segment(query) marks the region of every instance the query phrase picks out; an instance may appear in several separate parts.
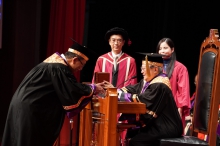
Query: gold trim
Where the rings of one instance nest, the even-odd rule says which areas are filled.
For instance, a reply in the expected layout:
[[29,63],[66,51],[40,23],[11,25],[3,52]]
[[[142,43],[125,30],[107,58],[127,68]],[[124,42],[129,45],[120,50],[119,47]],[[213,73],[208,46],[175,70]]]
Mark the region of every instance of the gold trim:
[[126,93],[128,93],[127,90],[128,92],[127,88],[124,87],[120,89],[122,90],[122,91]]
[[138,96],[135,94],[132,96],[133,102],[137,102],[136,97]]
[[80,56],[86,60],[87,62],[89,59],[87,56],[80,52],[72,48],[70,48],[69,47],[68,52],[70,52],[74,53]]
[[163,65],[164,64],[155,62],[149,61],[148,60],[148,64],[151,65],[161,67],[163,67]]
[[157,118],[157,114],[154,112],[147,109],[146,113],[153,116],[155,118]]
[[60,63],[66,66],[67,66],[67,65],[63,58],[62,58],[58,55],[55,53],[54,54],[45,59],[43,62],[48,63]]
[[150,82],[150,85],[154,83],[163,83],[169,87],[171,89],[170,81],[168,77],[165,77],[159,76],[155,78]]
[[78,107],[85,98],[89,98],[93,95],[93,91],[94,92],[92,88],[90,87],[92,91],[90,94],[91,95],[86,96],[82,96],[78,102],[77,104],[68,106],[63,106],[64,109],[67,110],[73,109]]
[[[150,77],[151,76],[150,71],[149,64],[148,63],[148,59],[147,54],[145,58],[146,71],[147,77]],[[142,61],[142,63],[143,63],[143,62]]]

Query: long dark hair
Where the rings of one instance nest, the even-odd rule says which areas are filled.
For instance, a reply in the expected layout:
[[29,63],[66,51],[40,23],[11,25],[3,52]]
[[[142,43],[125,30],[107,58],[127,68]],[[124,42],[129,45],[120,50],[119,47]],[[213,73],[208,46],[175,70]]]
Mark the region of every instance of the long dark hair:
[[[170,61],[166,70],[167,75],[170,79],[174,68],[174,66],[176,59],[176,57],[175,48],[171,56]],[[161,39],[158,43],[156,50],[157,54],[159,51],[161,43],[166,42],[167,44],[171,49],[174,48],[174,44],[172,40],[169,38],[165,38]]]

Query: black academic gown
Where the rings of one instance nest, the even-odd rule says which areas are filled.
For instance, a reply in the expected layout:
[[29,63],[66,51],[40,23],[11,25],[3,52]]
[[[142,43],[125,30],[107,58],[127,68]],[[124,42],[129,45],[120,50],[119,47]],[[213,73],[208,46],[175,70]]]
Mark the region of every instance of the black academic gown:
[[70,110],[76,111],[76,114],[80,112],[80,111],[90,100],[93,92],[90,86],[88,85],[77,83],[76,79],[71,72],[71,71],[60,56],[54,54],[42,63],[33,68],[26,76],[15,92],[11,101],[8,113],[3,136],[2,142],[2,146],[52,146],[59,134],[63,124],[65,113]]
[[160,82],[157,82],[149,85],[146,90],[142,93],[141,92],[143,85],[143,79],[142,81],[135,85],[126,87],[128,93],[137,94],[138,92],[138,97],[140,101],[141,102],[146,104],[146,108],[149,110],[156,112],[157,116],[156,118],[152,117],[152,115],[148,114],[144,114],[140,116],[140,121],[144,121],[145,127],[141,127],[136,134],[130,134],[134,136],[131,138],[130,145],[139,146],[157,145],[155,143],[156,139],[165,138],[170,138],[179,137],[181,136],[183,132],[181,119],[179,113],[178,114],[178,109],[174,100],[171,89],[165,84]]

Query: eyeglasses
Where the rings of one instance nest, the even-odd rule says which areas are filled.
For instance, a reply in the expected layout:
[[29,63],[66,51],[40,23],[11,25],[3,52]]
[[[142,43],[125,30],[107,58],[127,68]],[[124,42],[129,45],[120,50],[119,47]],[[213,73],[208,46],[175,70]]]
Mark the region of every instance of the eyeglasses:
[[158,66],[153,65],[149,65],[149,68],[152,69]]
[[82,66],[83,68],[85,64],[83,64],[81,60],[77,57]]
[[112,39],[110,40],[113,44],[114,43],[116,42],[120,44],[120,42],[121,44],[123,40],[121,39]]
[[[149,65],[150,70],[151,69],[157,66]],[[145,68],[141,68],[143,67],[140,68],[142,72],[143,71],[147,69]]]

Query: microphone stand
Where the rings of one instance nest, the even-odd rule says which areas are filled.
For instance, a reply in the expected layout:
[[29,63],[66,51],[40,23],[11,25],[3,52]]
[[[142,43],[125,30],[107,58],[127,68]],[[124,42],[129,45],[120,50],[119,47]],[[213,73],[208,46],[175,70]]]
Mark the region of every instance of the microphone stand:
[[72,140],[73,126],[73,121],[74,123],[73,118],[70,118],[70,122],[69,120],[70,124],[70,142],[69,146],[72,146]]
[[117,88],[126,82],[132,80],[130,79],[134,79],[137,78],[137,74],[136,76],[132,76],[132,77],[126,80],[120,84],[115,88]]

